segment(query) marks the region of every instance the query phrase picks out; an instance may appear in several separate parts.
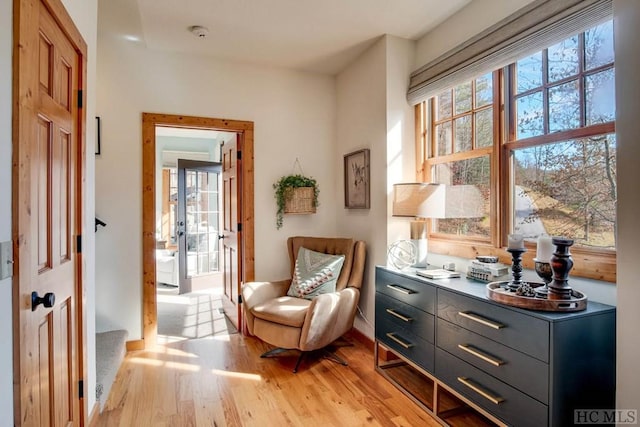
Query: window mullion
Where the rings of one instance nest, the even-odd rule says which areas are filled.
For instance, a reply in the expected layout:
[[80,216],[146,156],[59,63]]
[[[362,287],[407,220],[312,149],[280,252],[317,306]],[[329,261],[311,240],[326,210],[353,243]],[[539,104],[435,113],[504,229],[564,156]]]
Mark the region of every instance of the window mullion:
[[491,195],[490,201],[491,245],[495,247],[501,246],[502,242],[503,230],[500,228],[503,223],[504,213],[502,207],[504,204],[503,186],[506,182],[503,178],[501,154],[503,149],[503,137],[505,134],[505,121],[510,108],[505,108],[505,104],[507,99],[504,95],[504,89],[510,86],[510,82],[505,82],[504,77],[504,73],[500,70],[493,72],[493,134],[494,142],[492,146],[490,183]]
[[580,127],[586,126],[586,100],[585,87],[586,89],[584,70],[585,72],[585,34],[580,32],[578,39],[578,48],[579,78],[579,96],[580,118]]
[[543,134],[549,134],[549,103],[548,96],[549,92],[548,67],[548,49],[544,49],[542,52],[542,84],[543,106]]

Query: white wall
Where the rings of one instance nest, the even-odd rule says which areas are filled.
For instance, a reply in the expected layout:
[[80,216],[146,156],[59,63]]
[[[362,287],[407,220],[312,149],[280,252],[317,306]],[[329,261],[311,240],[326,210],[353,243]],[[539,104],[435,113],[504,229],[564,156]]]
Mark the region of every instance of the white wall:
[[640,146],[637,139],[640,134],[640,122],[637,115],[640,110],[640,79],[637,74],[640,67],[640,57],[638,53],[638,40],[640,40],[640,1],[614,0],[614,15],[616,62],[616,132],[617,136],[618,228],[617,291],[618,300],[617,319],[617,407],[621,409],[640,409],[640,372],[638,358],[640,351],[640,336],[637,329],[640,324],[640,287],[638,263],[638,242],[640,242],[640,228],[638,224],[638,212],[640,208],[640,198],[638,194],[638,182],[640,182]]
[[[356,328],[369,336],[373,336],[374,306],[374,265],[382,258],[380,249],[385,247],[386,211],[386,177],[384,172],[386,167],[386,37],[381,37],[378,41],[338,75],[336,79],[337,95],[337,107],[336,138],[338,145],[335,151],[333,167],[336,171],[337,181],[332,189],[338,202],[336,207],[337,235],[346,236],[365,241],[367,245],[367,266],[359,304],[367,320],[357,315],[355,322]],[[365,148],[370,149],[370,209],[344,209],[344,155]]]
[[[406,102],[406,89],[413,62],[414,42],[391,36],[384,36],[337,76],[337,138],[338,142],[335,167],[339,178],[335,188],[336,197],[339,201],[337,213],[338,234],[364,240],[367,244],[367,269],[359,304],[366,319],[356,316],[355,327],[373,339],[374,304],[375,290],[375,265],[386,264],[388,196],[391,184],[415,174],[413,150],[414,142],[413,109]],[[370,148],[370,209],[346,209],[343,204],[344,190],[343,155],[364,148]]]
[[[146,49],[143,44],[107,34],[99,33],[98,90],[99,113],[102,118],[102,154],[96,161],[96,214],[109,224],[96,235],[96,299],[101,302],[96,308],[97,330],[127,329],[132,340],[141,338],[142,313],[141,182],[141,112],[179,114],[253,121],[255,125],[255,206],[256,278],[261,279],[279,279],[289,277],[286,238],[292,235],[333,235],[335,231],[335,212],[339,202],[332,193],[337,179],[334,172],[335,146],[335,83],[332,77],[274,68],[259,67],[182,54],[163,53]],[[272,185],[281,176],[292,172],[297,156],[305,173],[317,179],[320,188],[319,207],[315,215],[285,215],[283,228],[276,231],[275,222],[276,208]]]
[[534,0],[482,0],[480,1],[472,1],[465,7],[417,41],[414,69],[417,69],[435,59],[442,54],[454,48],[528,4]]
[[[12,66],[12,0],[0,0],[0,242],[11,241],[11,152],[12,136],[11,132]],[[12,280],[8,278],[0,281],[0,342],[4,343],[0,348],[0,413],[0,426],[13,426],[13,373],[12,350]]]

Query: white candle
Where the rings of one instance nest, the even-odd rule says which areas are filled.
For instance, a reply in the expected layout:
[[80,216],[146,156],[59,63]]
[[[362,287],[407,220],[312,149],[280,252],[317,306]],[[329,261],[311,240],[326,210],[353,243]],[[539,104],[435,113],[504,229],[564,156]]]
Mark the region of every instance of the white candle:
[[551,237],[545,234],[539,236],[537,244],[536,260],[543,262],[549,262],[552,255],[553,249],[552,241]]
[[522,235],[520,234],[511,234],[509,235],[508,236],[508,249],[524,249],[524,239]]

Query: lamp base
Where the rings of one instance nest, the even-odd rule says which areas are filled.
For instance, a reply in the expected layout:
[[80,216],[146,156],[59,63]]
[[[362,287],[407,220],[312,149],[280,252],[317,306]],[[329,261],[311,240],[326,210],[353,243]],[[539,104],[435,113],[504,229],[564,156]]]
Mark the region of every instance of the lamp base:
[[417,250],[416,253],[416,262],[411,266],[417,268],[427,268],[428,265],[427,260],[427,250],[428,246],[426,237],[421,239],[411,239],[410,241],[413,243]]
[[417,249],[416,263],[412,265],[412,267],[419,268],[426,268],[428,264],[427,263],[427,226],[425,220],[415,220],[410,222],[410,239]]

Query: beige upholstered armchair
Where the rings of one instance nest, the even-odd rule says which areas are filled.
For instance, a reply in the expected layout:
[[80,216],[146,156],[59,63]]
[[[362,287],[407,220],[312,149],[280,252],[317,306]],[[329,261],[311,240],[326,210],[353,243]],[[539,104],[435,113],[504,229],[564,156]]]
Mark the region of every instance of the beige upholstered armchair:
[[287,241],[292,277],[297,277],[296,260],[301,247],[311,251],[333,255],[344,255],[344,261],[335,285],[335,292],[323,293],[308,299],[295,296],[289,296],[292,279],[269,282],[250,282],[243,285],[242,298],[247,328],[249,333],[276,347],[260,357],[273,357],[284,351],[295,349],[301,352],[293,371],[296,372],[304,355],[308,352],[322,349],[327,357],[344,365],[347,363],[333,353],[327,352],[326,347],[351,329],[357,309],[365,266],[366,251],[364,242],[346,238],[290,237]]

